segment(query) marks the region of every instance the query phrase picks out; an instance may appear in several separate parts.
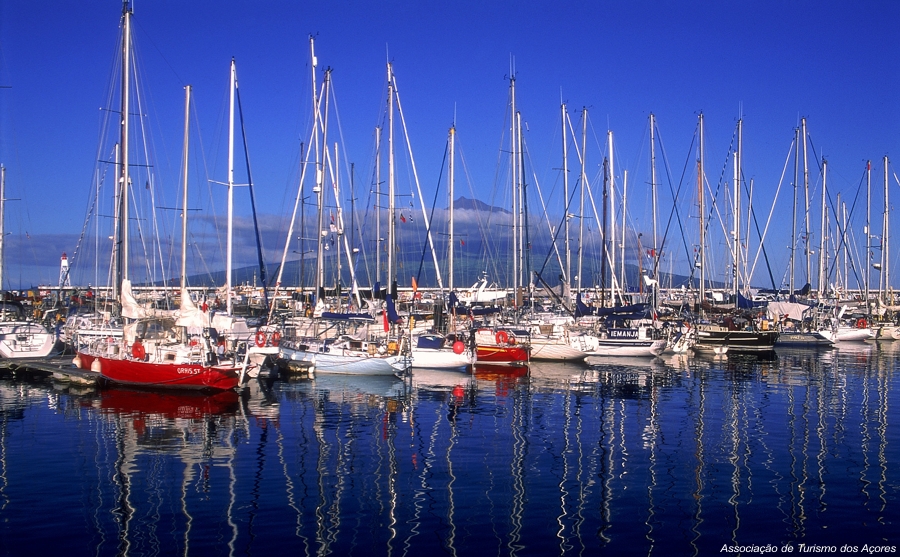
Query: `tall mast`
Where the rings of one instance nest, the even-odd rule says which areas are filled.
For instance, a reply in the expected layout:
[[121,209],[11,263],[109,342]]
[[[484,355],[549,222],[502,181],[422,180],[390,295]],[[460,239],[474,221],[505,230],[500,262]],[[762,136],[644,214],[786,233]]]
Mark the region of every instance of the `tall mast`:
[[455,145],[455,124],[449,129],[449,167],[448,171],[449,209],[449,236],[448,287],[450,292],[453,292],[454,286],[454,251],[455,247],[454,230],[454,194],[455,184],[454,167]]
[[826,239],[825,239],[827,228],[826,222],[827,218],[826,208],[827,190],[826,184],[827,174],[827,161],[823,159],[822,164],[823,185],[822,190],[821,215],[819,252],[818,287],[818,294],[820,301],[827,292],[826,276]]
[[794,142],[795,146],[794,157],[794,171],[792,221],[789,267],[789,296],[793,296],[795,289],[795,256],[797,236],[797,217],[796,219],[797,206],[799,170],[799,128],[796,128]]
[[740,207],[740,189],[741,155],[742,121],[740,118],[737,124],[737,148],[734,153],[733,164],[734,171],[733,180],[733,220],[732,241],[733,263],[734,263],[732,275],[733,285],[733,296],[736,310],[739,307],[738,302],[739,287],[740,247],[740,227],[739,223]]
[[396,279],[394,274],[395,242],[395,225],[396,221],[395,210],[395,179],[394,156],[394,127],[393,123],[394,101],[394,86],[392,64],[387,63],[388,81],[389,108],[388,121],[389,125],[388,142],[389,156],[388,163],[389,181],[388,202],[388,237],[387,288],[393,295],[393,286]]
[[[608,131],[609,171],[609,206],[611,225],[609,229],[610,235],[610,240],[609,244],[612,256],[610,259],[611,269],[610,275],[611,279],[611,287],[615,286],[617,272],[617,268],[615,255],[617,242],[616,233],[617,220],[616,211],[615,177],[614,170],[613,131]],[[613,290],[611,290],[611,299],[615,306],[615,295]]]
[[561,107],[562,118],[561,122],[562,128],[562,149],[563,163],[562,167],[564,198],[564,213],[565,255],[565,293],[567,301],[571,285],[571,254],[570,245],[569,216],[570,212],[569,203],[568,161],[567,148],[567,140],[568,136],[566,126],[566,104],[562,102]]
[[189,120],[190,98],[192,89],[191,85],[186,85],[185,90],[184,140],[183,145],[183,166],[182,183],[183,187],[182,206],[182,235],[181,258],[181,270],[180,285],[182,290],[187,287],[186,271],[187,249],[187,225],[188,203],[188,167],[189,145]]
[[[526,192],[525,171],[524,142],[522,130],[523,126],[520,112],[516,115],[517,121],[518,156],[517,160],[519,167],[519,181],[517,193],[518,199],[518,206],[519,254],[518,258],[519,264],[519,276],[518,285],[523,289],[526,285],[526,275],[530,259],[528,251],[527,204]],[[517,289],[517,294],[516,303],[519,304],[518,291]]]
[[233,215],[234,209],[233,205],[234,181],[234,129],[235,107],[235,91],[237,82],[235,61],[232,57],[230,69],[229,114],[228,149],[228,167],[227,186],[228,190],[227,205],[227,230],[226,253],[226,310],[228,314],[232,314],[233,305],[232,294],[233,234]]
[[812,278],[811,271],[810,232],[810,209],[808,159],[806,120],[804,117],[801,121],[801,136],[803,148],[803,175],[805,202],[805,216],[804,220],[805,234],[806,277],[807,282],[811,282]]
[[699,211],[699,225],[700,229],[699,242],[699,254],[700,276],[699,284],[700,302],[700,314],[704,315],[703,306],[705,299],[705,215],[704,171],[704,143],[703,114],[701,113],[699,117],[698,171],[697,175],[698,187]]
[[620,249],[620,261],[619,274],[620,272],[619,284],[623,293],[625,286],[625,249],[626,227],[626,221],[627,183],[628,174],[627,169],[623,171],[623,180],[622,195],[623,199],[622,206],[621,239],[619,247]]
[[316,120],[321,127],[321,140],[317,139],[316,151],[317,163],[316,184],[314,191],[317,195],[318,212],[317,217],[317,264],[316,297],[317,303],[324,298],[325,284],[324,257],[324,235],[325,191],[324,187],[327,163],[327,134],[328,106],[330,75],[331,70],[326,68],[323,78],[322,92],[317,104]]
[[511,73],[510,84],[510,139],[511,143],[510,148],[512,213],[512,259],[513,299],[515,305],[518,299],[519,277],[519,261],[518,195],[519,179],[518,172],[519,168],[518,159],[518,114],[516,108],[515,83],[515,75]]
[[[653,233],[653,242],[654,278],[655,278],[657,266],[656,264],[657,252],[659,250],[657,224],[657,187],[656,172],[654,127],[655,129],[655,116],[652,112],[649,117],[650,119],[650,136],[651,182]],[[643,254],[639,254],[639,257],[643,257]]]
[[889,256],[889,202],[888,157],[885,155],[883,160],[884,166],[884,201],[883,224],[882,255],[882,273],[884,280],[885,301],[888,306],[893,304],[889,274],[890,261]]
[[[584,237],[585,193],[587,185],[586,172],[586,148],[587,108],[584,107],[582,113],[582,139],[581,158],[580,195],[579,218],[579,234],[576,289],[579,294],[582,290],[582,284],[584,245]],[[604,249],[601,254],[604,268],[606,260],[606,250]],[[604,183],[604,216],[606,210],[605,201],[606,188]],[[605,287],[605,273],[602,273],[602,278]],[[604,245],[606,245],[605,230],[603,239]]]
[[131,24],[132,10],[127,0],[123,4],[122,78],[120,110],[120,166],[117,192],[119,207],[117,212],[119,217],[118,234],[115,242],[118,248],[114,260],[114,274],[113,295],[114,299],[118,299],[122,285],[122,281],[129,278],[128,262],[129,258],[128,232],[129,214],[128,192],[130,183],[129,168],[129,132],[130,96],[131,36]]
[[865,292],[864,297],[866,305],[866,310],[867,316],[870,312],[869,301],[872,254],[871,237],[871,161],[867,159],[866,169],[867,191],[866,225],[865,226],[865,244],[866,252],[864,265],[866,270],[865,275],[865,282],[864,286]]

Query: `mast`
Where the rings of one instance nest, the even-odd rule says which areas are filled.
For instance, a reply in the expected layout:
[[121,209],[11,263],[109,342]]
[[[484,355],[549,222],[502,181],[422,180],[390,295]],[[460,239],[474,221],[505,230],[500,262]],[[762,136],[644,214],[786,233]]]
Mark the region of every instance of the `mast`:
[[181,289],[183,290],[187,287],[186,271],[187,249],[187,224],[188,202],[188,166],[189,144],[189,118],[190,98],[192,88],[190,84],[185,87],[185,103],[183,157],[183,168],[182,181],[183,185],[182,208],[182,223],[181,272],[180,281]]
[[737,148],[734,153],[733,162],[734,173],[733,178],[733,223],[732,236],[733,270],[732,275],[733,285],[732,285],[735,310],[739,307],[738,301],[739,287],[740,245],[740,227],[739,223],[740,207],[740,188],[741,154],[742,120],[739,119],[737,125]]
[[454,286],[454,250],[455,246],[454,241],[454,194],[455,184],[454,167],[455,145],[455,124],[449,129],[449,157],[448,180],[448,187],[450,200],[449,207],[449,243],[448,264],[449,268],[448,275],[448,287],[450,292],[453,292]]
[[[656,278],[658,264],[656,264],[657,252],[659,249],[658,241],[657,218],[657,186],[656,171],[654,127],[655,129],[655,116],[652,112],[649,117],[650,119],[650,136],[651,184],[653,231],[653,251],[652,251],[654,263],[654,278]],[[643,254],[639,254],[639,258],[643,258]]]
[[519,179],[518,172],[519,168],[518,161],[518,114],[516,109],[515,84],[515,75],[511,73],[510,84],[510,143],[511,188],[512,204],[512,264],[513,294],[514,306],[518,300],[519,284],[519,261],[518,196]]
[[827,293],[826,274],[826,222],[827,218],[826,209],[827,190],[826,186],[827,168],[827,161],[823,159],[822,164],[823,185],[822,190],[821,215],[820,234],[818,280],[818,293],[819,301]]
[[795,288],[795,260],[797,224],[796,212],[797,208],[799,169],[799,128],[795,128],[795,132],[794,171],[792,221],[789,266],[789,297],[794,295]]
[[623,201],[622,206],[621,239],[619,247],[620,249],[620,275],[619,284],[624,294],[625,284],[625,249],[626,227],[626,219],[627,183],[627,178],[628,174],[627,169],[623,171],[623,187],[622,191]]
[[803,147],[803,174],[805,202],[805,245],[806,267],[806,278],[807,282],[811,282],[811,253],[809,248],[810,242],[810,209],[808,159],[806,120],[804,117],[801,121],[801,132]]
[[[609,172],[609,206],[611,225],[609,229],[610,235],[609,244],[611,251],[610,265],[611,289],[615,286],[617,270],[615,254],[617,241],[616,234],[617,218],[616,211],[615,177],[614,170],[613,131],[608,131],[608,140],[609,162],[608,166]],[[612,305],[615,305],[615,291],[611,290],[611,297]]]
[[393,286],[396,280],[394,267],[395,251],[395,226],[396,222],[395,191],[394,142],[394,125],[393,121],[394,103],[394,87],[392,65],[389,61],[387,65],[388,79],[389,111],[388,119],[389,125],[388,143],[389,153],[388,165],[389,183],[388,239],[387,288],[393,297],[394,293]]
[[118,212],[119,222],[115,242],[117,248],[113,263],[113,298],[118,300],[122,286],[122,281],[129,279],[129,272],[128,263],[129,257],[128,232],[129,214],[128,191],[130,182],[129,169],[129,132],[130,96],[131,36],[131,24],[132,10],[127,0],[123,4],[122,74],[120,110],[120,164],[117,190],[118,196]]
[[234,57],[232,58],[230,69],[229,114],[228,153],[228,165],[227,186],[228,190],[227,201],[227,230],[226,253],[226,314],[232,314],[233,305],[232,292],[233,237],[234,187],[234,125],[235,109],[236,69]]
[[[321,142],[316,137],[316,162],[317,166],[316,179],[316,185],[314,191],[317,195],[317,204],[318,208],[317,219],[317,263],[316,296],[317,303],[324,299],[325,283],[324,258],[324,232],[325,193],[324,184],[327,162],[327,129],[328,107],[328,92],[331,69],[326,69],[324,73],[322,92],[316,106],[317,110],[316,115],[317,126],[321,124]],[[324,110],[321,106],[324,99]]]
[[699,246],[699,254],[700,276],[699,286],[700,302],[700,315],[704,315],[703,305],[705,298],[705,212],[704,178],[703,176],[704,170],[704,143],[703,114],[701,113],[699,117],[699,142],[698,169],[697,178],[699,206],[699,225],[700,229]]
[[864,297],[866,304],[866,314],[870,315],[870,308],[869,303],[871,267],[872,258],[871,245],[871,161],[867,159],[866,170],[867,194],[866,222],[865,227],[865,245],[866,249],[865,264],[866,273],[865,274],[865,282],[864,286],[865,292]]
[[568,165],[566,120],[567,116],[566,109],[566,104],[562,102],[561,106],[562,118],[561,122],[562,128],[562,149],[563,163],[562,170],[563,178],[564,208],[565,214],[564,223],[565,245],[565,283],[566,289],[565,294],[567,302],[570,296],[571,280],[571,252],[570,247],[569,212],[569,198]]
[[882,269],[882,274],[884,278],[884,300],[887,305],[893,304],[889,274],[889,200],[888,157],[884,155],[884,201],[883,224],[882,255],[881,253]]
[[[582,291],[582,284],[584,245],[584,210],[586,183],[586,147],[587,109],[585,106],[582,111],[582,136],[581,163],[580,192],[579,221],[579,240],[577,270],[576,288],[579,293]],[[602,262],[603,272],[601,273],[602,279],[602,286],[605,287],[606,239],[605,220],[606,208],[606,178],[604,181],[604,204],[603,208],[604,216],[604,224],[603,236],[604,248],[602,255]],[[606,295],[601,294],[603,300]],[[603,168],[606,169],[606,163]]]

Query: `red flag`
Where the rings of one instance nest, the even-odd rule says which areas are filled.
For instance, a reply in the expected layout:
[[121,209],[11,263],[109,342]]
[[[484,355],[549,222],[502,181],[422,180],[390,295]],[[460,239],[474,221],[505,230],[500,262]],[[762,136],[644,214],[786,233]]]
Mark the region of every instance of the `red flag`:
[[465,245],[465,241],[464,240],[460,240],[461,246],[464,246]]
[[390,328],[389,320],[388,319],[387,312],[383,310],[383,318],[384,330],[385,332],[389,332]]
[[402,223],[406,223],[407,220],[405,216],[401,213],[400,215],[400,219]]

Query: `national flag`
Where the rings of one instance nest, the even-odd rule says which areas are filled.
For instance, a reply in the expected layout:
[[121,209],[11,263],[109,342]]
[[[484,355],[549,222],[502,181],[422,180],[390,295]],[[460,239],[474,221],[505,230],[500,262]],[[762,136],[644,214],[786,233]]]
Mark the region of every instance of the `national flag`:
[[465,241],[461,239],[460,242],[460,244],[461,246],[465,246]]
[[402,212],[400,215],[400,219],[402,223],[406,223],[407,221],[406,217],[405,217]]

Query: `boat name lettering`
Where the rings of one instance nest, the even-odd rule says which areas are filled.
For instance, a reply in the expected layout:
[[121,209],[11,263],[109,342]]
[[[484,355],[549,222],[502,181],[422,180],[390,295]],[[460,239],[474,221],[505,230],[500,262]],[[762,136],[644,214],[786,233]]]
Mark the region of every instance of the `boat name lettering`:
[[198,373],[196,372],[198,371],[193,368],[187,367],[178,367],[177,369],[177,373],[179,374],[183,374],[192,375]]
[[629,338],[634,339],[638,338],[638,331],[634,329],[611,329],[609,332],[609,338]]

